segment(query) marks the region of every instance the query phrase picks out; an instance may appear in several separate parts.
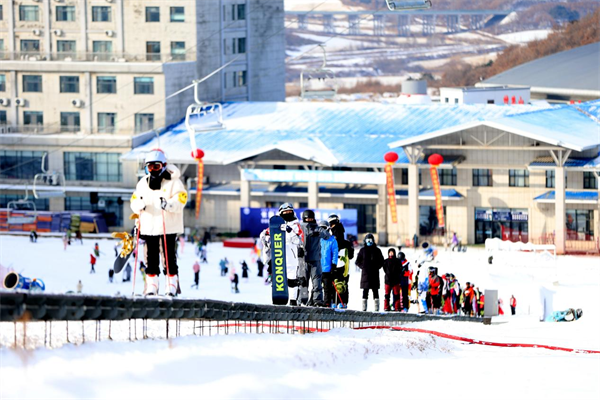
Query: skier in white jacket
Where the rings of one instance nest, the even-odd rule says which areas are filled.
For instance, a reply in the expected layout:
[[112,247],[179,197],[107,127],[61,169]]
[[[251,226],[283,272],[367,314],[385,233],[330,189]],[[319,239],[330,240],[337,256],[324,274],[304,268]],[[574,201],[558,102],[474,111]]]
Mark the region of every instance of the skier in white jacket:
[[178,288],[178,270],[175,245],[178,234],[184,233],[183,218],[183,212],[187,199],[187,193],[183,184],[180,179],[180,171],[175,165],[169,164],[163,151],[159,149],[153,149],[146,157],[145,162],[147,175],[139,181],[131,198],[130,205],[133,212],[139,214],[141,228],[140,236],[145,242],[147,265],[146,272],[147,273],[145,295],[158,295],[161,253],[163,253],[163,264],[165,259],[164,250],[164,235],[166,232],[166,263],[165,268],[167,272],[165,294],[175,296]]

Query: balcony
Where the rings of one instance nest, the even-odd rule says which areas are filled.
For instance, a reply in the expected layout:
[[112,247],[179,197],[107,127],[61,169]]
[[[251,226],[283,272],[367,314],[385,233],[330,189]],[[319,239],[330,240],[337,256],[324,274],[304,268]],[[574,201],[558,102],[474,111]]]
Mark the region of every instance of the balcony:
[[129,53],[120,53],[112,52],[108,53],[60,52],[54,52],[49,55],[47,53],[39,51],[28,51],[24,52],[0,52],[0,60],[9,61],[50,61],[81,62],[136,62],[161,63],[195,61],[195,53],[141,53],[137,54]]

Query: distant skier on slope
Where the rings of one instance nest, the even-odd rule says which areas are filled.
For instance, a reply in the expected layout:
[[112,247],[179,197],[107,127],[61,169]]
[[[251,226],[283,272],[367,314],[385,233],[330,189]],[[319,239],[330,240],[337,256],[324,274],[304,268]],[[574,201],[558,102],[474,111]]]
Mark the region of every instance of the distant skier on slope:
[[180,179],[180,171],[175,165],[169,164],[163,151],[159,149],[154,149],[147,155],[145,162],[147,175],[142,178],[138,183],[135,191],[131,198],[131,208],[133,212],[139,214],[141,228],[140,235],[146,243],[147,249],[146,289],[145,294],[150,295],[156,295],[159,291],[160,258],[161,250],[165,253],[167,274],[165,294],[175,297],[179,285],[178,278],[178,270],[175,243],[178,234],[183,234],[183,210],[187,201],[187,193],[183,184]]

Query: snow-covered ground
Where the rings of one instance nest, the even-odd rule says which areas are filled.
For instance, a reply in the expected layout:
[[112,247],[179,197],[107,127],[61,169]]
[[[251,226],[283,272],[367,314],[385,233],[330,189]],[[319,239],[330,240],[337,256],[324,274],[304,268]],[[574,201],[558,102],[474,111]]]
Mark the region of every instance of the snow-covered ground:
[[[600,356],[536,349],[487,347],[442,339],[419,333],[338,329],[325,333],[295,335],[240,333],[223,336],[186,336],[167,340],[158,339],[133,342],[117,341],[88,342],[82,345],[65,345],[57,349],[14,350],[5,346],[12,344],[13,324],[0,324],[0,398],[102,398],[123,397],[150,398],[350,398],[381,398],[385,396],[436,397],[459,398],[468,393],[489,398],[593,399],[600,397]],[[559,257],[557,273],[559,285],[553,285],[556,271],[524,257],[522,266],[516,260],[507,265],[487,265],[485,252],[470,248],[466,253],[439,251],[439,273],[453,272],[461,282],[471,281],[482,289],[498,289],[506,310],[509,297],[513,293],[518,300],[517,315],[494,318],[492,325],[442,321],[418,323],[407,325],[483,340],[513,343],[533,343],[600,351],[600,307],[597,302],[600,285],[600,260],[596,257]],[[84,293],[95,294],[131,293],[131,283],[108,283],[108,270],[114,258],[113,241],[98,240],[102,253],[94,274],[89,274],[89,257],[94,241],[85,239],[83,245],[73,243],[65,252],[59,239],[43,238],[36,244],[30,244],[27,238],[0,236],[0,264],[10,266],[24,275],[44,279],[48,292],[62,293],[75,289],[78,280],[82,280]],[[270,290],[256,274],[256,267],[250,250],[225,249],[218,243],[210,243],[207,264],[202,265],[199,290],[190,289],[193,280],[192,265],[196,255],[188,242],[180,255],[181,283],[184,297],[263,303],[270,303]],[[554,290],[554,308],[561,309],[571,307],[584,309],[583,319],[572,323],[538,323],[540,286]],[[252,269],[249,280],[241,280],[239,294],[231,293],[229,280],[219,274],[218,260],[226,256],[242,275],[238,263],[244,258]],[[352,265],[350,308],[360,308],[359,274]],[[136,292],[141,292],[142,284],[138,274]],[[440,384],[431,388],[427,384],[433,378]],[[415,257],[411,250],[406,250],[409,260]],[[184,335],[190,329],[182,326]]]
[[548,35],[553,31],[549,29],[542,29],[540,30],[534,30],[524,31],[512,33],[503,34],[496,36],[500,39],[512,44],[525,44],[532,41],[546,39]]

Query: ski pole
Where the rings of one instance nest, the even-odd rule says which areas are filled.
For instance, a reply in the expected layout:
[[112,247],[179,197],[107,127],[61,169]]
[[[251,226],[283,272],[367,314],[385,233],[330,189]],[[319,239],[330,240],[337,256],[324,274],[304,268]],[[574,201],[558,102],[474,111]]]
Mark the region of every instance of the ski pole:
[[135,296],[135,291],[136,273],[138,266],[139,244],[139,239],[141,227],[140,217],[138,214],[138,217],[136,225],[136,243],[135,252],[136,250],[135,258],[133,276],[132,293],[132,297]]
[[163,229],[164,246],[165,256],[165,260],[167,272],[167,276],[170,276],[169,264],[168,255],[167,244],[166,231],[165,218],[164,209],[161,208],[162,215]]

